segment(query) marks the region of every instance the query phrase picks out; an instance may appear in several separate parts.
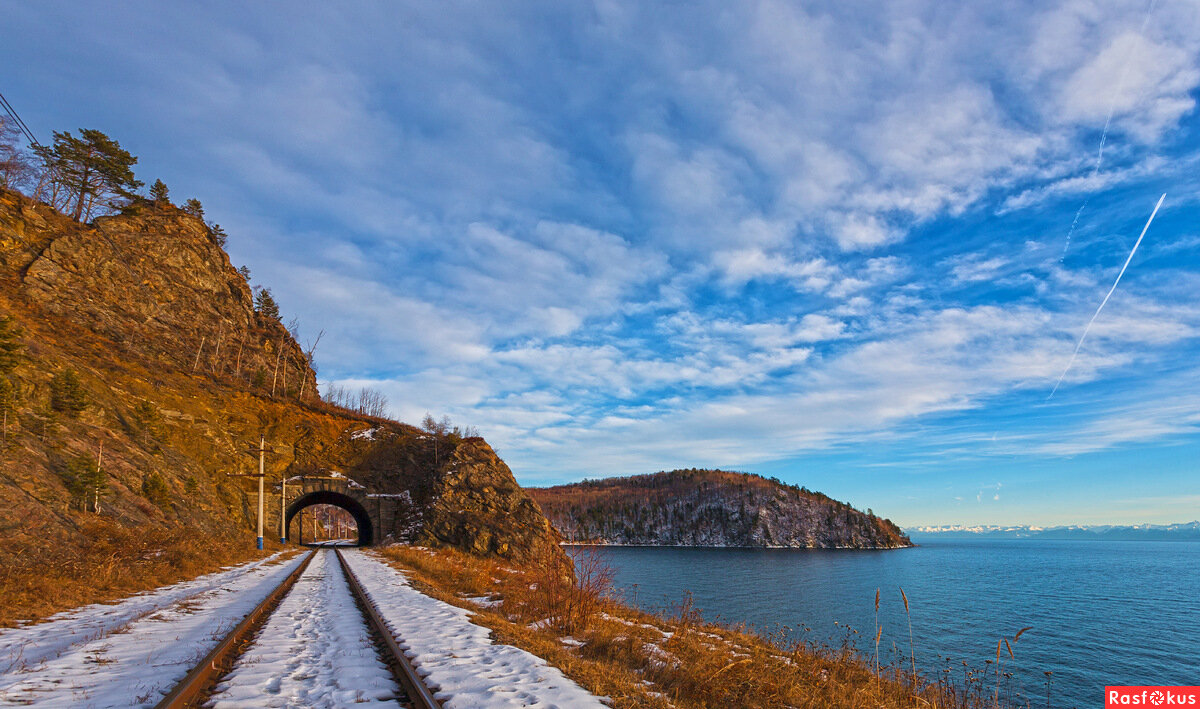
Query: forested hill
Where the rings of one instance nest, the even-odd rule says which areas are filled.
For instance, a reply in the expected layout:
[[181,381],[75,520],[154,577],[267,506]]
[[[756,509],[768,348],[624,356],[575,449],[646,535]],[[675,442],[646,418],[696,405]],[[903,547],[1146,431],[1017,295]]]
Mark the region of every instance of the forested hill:
[[566,539],[608,544],[720,547],[857,548],[894,548],[912,546],[910,541],[893,522],[858,510],[822,494],[755,475],[717,470],[690,469],[592,481],[528,490],[550,520]]

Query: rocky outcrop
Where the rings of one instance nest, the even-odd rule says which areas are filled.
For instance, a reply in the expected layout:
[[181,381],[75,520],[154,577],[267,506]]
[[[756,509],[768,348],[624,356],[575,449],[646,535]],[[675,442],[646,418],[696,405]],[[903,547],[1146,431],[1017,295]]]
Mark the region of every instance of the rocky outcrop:
[[482,438],[466,438],[456,446],[447,463],[440,470],[431,501],[423,516],[423,522],[413,539],[418,543],[452,546],[480,554],[494,554],[507,557],[527,557],[545,553],[548,546],[558,543],[558,535],[535,502],[516,482],[509,468]]
[[352,479],[384,494],[399,495],[385,524],[395,535],[380,541],[455,548],[475,554],[525,559],[548,553],[558,555],[557,542],[561,539],[527,492],[517,484],[511,471],[482,438],[440,434],[392,425],[385,425],[351,433],[343,442],[344,469]]
[[10,268],[20,277],[24,296],[40,309],[100,334],[118,347],[123,355],[189,372],[236,378],[264,387],[272,383],[277,393],[295,398],[315,398],[315,376],[301,348],[278,320],[255,313],[251,289],[202,221],[171,206],[143,205],[125,214],[99,218],[92,225],[79,225],[43,206],[7,193],[6,217],[0,224],[8,236],[0,244]]
[[556,528],[569,540],[608,544],[719,547],[759,547],[879,549],[911,546],[911,542],[892,522],[858,510],[819,493],[753,475],[712,470],[680,470],[649,475],[604,479],[529,491]]

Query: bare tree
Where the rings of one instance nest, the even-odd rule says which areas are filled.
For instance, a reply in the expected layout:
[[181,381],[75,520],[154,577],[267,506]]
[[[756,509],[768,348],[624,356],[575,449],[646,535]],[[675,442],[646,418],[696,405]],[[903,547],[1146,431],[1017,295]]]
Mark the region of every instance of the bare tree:
[[327,403],[365,415],[382,418],[386,416],[388,401],[386,395],[375,389],[364,387],[356,391],[347,388],[341,385],[331,383],[326,386],[321,399]]
[[29,184],[35,179],[35,170],[28,154],[20,146],[21,132],[16,123],[6,116],[0,116],[0,187],[16,190]]

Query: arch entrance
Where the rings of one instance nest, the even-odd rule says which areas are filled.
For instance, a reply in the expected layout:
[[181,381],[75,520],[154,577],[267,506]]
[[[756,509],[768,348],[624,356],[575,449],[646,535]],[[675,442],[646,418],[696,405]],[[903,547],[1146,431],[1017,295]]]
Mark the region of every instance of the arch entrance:
[[285,529],[288,541],[298,541],[303,535],[299,528],[293,531],[292,521],[301,510],[317,505],[332,505],[347,511],[354,519],[357,529],[359,546],[369,546],[375,543],[375,531],[370,514],[360,501],[346,494],[332,490],[322,489],[302,494],[287,506],[285,521]]

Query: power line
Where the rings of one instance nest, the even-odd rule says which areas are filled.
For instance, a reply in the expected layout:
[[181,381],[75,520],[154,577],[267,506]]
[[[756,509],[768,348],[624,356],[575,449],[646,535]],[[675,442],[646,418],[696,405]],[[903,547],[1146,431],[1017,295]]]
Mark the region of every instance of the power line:
[[5,97],[0,92],[0,105],[13,120],[17,126],[32,146],[40,147],[40,144],[34,136],[31,131]]

